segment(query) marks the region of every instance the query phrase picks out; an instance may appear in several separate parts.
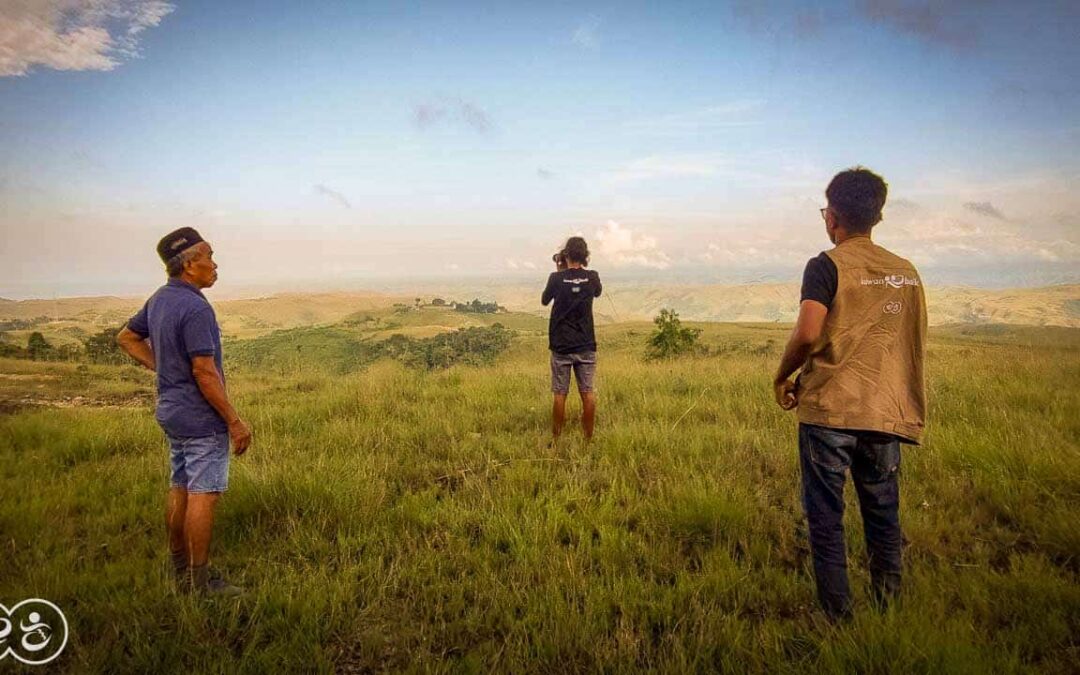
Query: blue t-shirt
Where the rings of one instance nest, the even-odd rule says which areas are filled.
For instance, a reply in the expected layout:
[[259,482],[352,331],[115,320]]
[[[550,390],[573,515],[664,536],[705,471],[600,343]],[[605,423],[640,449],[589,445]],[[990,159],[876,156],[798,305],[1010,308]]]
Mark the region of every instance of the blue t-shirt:
[[201,393],[192,371],[192,356],[212,356],[224,381],[220,332],[213,309],[199,289],[179,279],[169,279],[128,322],[127,328],[144,338],[149,338],[154,353],[158,394],[156,419],[168,435],[180,437],[200,437],[227,432],[227,424]]

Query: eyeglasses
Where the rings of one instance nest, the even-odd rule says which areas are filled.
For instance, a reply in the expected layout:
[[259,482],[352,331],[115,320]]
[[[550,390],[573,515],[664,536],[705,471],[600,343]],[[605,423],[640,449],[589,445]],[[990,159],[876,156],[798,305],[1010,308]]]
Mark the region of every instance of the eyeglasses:
[[827,217],[826,216],[827,212],[829,209],[829,207],[822,207],[824,208],[820,208],[820,213],[823,219],[827,221]]

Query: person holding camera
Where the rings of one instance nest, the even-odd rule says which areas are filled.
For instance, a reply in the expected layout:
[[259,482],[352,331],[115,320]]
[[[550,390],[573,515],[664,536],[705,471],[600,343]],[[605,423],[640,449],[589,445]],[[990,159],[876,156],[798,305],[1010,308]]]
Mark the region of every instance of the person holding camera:
[[586,441],[591,440],[595,424],[596,404],[594,381],[596,366],[596,343],[592,310],[593,299],[601,295],[602,287],[598,273],[584,268],[589,262],[589,252],[585,239],[576,236],[568,239],[564,248],[553,256],[557,271],[550,275],[541,299],[544,306],[554,302],[549,321],[549,341],[553,399],[552,416],[552,438],[558,440],[565,422],[565,406],[570,384],[570,373],[574,374],[582,401],[582,429]]

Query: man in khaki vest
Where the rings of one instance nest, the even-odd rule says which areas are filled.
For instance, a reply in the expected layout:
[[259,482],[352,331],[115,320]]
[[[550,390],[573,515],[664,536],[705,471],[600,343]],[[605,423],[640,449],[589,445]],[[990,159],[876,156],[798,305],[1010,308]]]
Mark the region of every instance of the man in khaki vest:
[[[870,241],[871,230],[880,220],[888,189],[882,177],[858,166],[835,175],[826,191],[828,206],[821,210],[829,237],[836,247],[810,260],[805,269],[798,320],[773,383],[777,403],[786,410],[798,407],[800,460],[806,513],[819,600],[830,618],[846,618],[851,612],[843,523],[845,473],[850,469],[863,518],[873,597],[882,607],[900,591],[902,540],[898,514],[899,494],[897,475],[901,443],[920,443],[926,411],[923,366],[927,322],[924,289],[914,265]],[[788,379],[801,368],[797,381]]]

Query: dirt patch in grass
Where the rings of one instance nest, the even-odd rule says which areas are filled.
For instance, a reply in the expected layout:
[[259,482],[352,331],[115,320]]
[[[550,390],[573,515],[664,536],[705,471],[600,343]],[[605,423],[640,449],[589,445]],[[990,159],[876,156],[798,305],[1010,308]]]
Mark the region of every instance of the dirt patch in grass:
[[19,381],[47,381],[58,380],[59,376],[55,375],[41,374],[20,374],[0,373],[0,380]]
[[0,415],[13,414],[24,410],[38,408],[63,408],[129,409],[143,407],[153,402],[153,395],[139,395],[122,398],[113,398],[105,399],[83,396],[67,396],[55,398],[23,397],[15,399],[0,399]]

